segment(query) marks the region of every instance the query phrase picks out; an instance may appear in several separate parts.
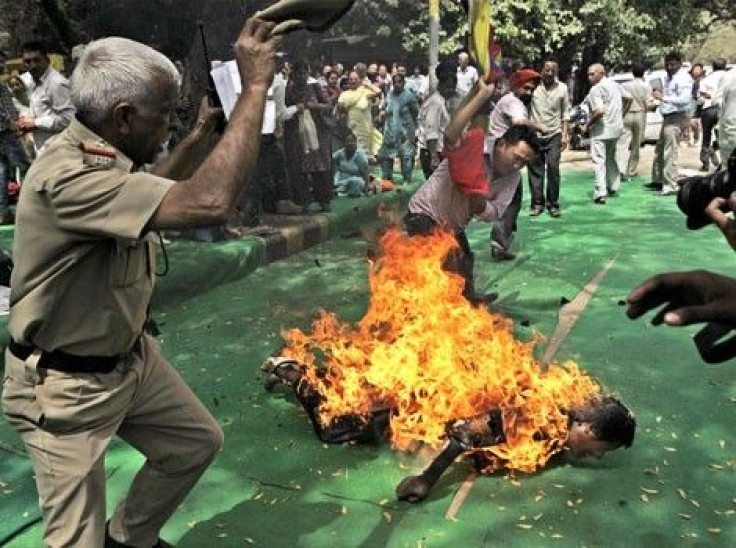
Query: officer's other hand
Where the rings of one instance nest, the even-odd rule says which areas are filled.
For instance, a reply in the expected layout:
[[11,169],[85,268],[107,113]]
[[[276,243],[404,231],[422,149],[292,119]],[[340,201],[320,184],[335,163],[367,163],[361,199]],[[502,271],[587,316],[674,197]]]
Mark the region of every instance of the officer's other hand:
[[196,121],[193,129],[203,135],[207,135],[213,133],[217,125],[224,117],[224,113],[221,108],[213,107],[210,104],[209,98],[205,95],[201,101]]
[[653,325],[666,324],[672,326],[681,326],[699,323],[718,323],[736,329],[736,279],[701,270],[696,271],[667,273],[654,276],[633,290],[627,298],[627,314],[630,319],[637,319],[649,311],[661,307],[652,320]]
[[262,21],[250,17],[246,22],[234,46],[235,53],[244,92],[250,87],[257,86],[269,87],[274,76],[276,54],[282,42],[281,38],[270,35],[274,27],[274,23]]

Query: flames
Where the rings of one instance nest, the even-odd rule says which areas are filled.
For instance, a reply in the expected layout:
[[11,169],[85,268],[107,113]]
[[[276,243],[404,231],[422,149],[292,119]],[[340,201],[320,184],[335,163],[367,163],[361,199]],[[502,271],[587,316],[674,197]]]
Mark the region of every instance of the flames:
[[474,307],[462,296],[463,278],[440,269],[444,258],[457,243],[451,234],[441,233],[426,237],[406,237],[393,228],[381,240],[382,256],[370,266],[370,303],[366,315],[354,326],[342,322],[333,314],[322,310],[310,335],[296,329],[285,332],[286,349],[283,354],[305,365],[304,378],[324,397],[319,416],[326,426],[337,417],[348,414],[367,416],[376,408],[391,408],[390,437],[393,448],[406,452],[426,444],[437,449],[445,440],[445,425],[452,420],[478,415],[496,407],[502,410],[506,442],[480,450],[487,463],[486,472],[502,468],[531,472],[544,465],[563,445],[568,429],[566,410],[599,393],[599,387],[572,362],[543,369],[532,355],[536,340],[526,344],[513,337],[511,321],[482,307]]

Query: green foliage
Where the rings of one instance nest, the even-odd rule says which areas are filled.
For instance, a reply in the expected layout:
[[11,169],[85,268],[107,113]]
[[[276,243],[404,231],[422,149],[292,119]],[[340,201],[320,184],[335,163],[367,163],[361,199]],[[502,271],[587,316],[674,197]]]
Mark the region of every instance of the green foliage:
[[[658,60],[664,51],[691,43],[706,32],[714,21],[733,20],[736,16],[736,1],[727,0],[492,0],[493,17],[497,38],[502,47],[505,58],[518,59],[529,64],[539,63],[546,55],[556,55],[564,66],[585,63],[592,59],[612,65],[635,58]],[[358,0],[351,13],[332,30],[330,34],[376,34],[383,37],[400,37],[405,51],[419,54],[428,49],[428,2],[412,0]],[[459,2],[455,0],[441,0],[440,52],[449,53],[464,45],[468,27],[467,18]]]

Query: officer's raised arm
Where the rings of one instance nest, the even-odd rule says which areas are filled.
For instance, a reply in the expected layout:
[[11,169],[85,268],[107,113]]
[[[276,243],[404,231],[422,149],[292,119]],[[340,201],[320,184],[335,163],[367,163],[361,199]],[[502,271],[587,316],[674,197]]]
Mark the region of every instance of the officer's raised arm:
[[249,18],[243,28],[234,47],[243,90],[232,112],[228,126],[221,140],[190,178],[173,185],[157,209],[149,224],[149,229],[161,229],[220,224],[225,222],[239,195],[248,187],[259,149],[260,133],[267,92],[274,74],[275,56],[281,39],[269,37],[275,24]]

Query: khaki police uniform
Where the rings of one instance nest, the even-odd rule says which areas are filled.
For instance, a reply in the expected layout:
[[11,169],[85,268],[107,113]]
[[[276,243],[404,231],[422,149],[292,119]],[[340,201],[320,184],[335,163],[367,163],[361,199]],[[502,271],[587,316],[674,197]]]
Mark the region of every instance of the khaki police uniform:
[[45,543],[52,547],[99,548],[104,542],[106,516],[104,454],[113,436],[118,435],[148,457],[126,496],[110,520],[110,533],[119,541],[136,547],[156,544],[159,530],[199,478],[222,446],[222,431],[214,419],[161,354],[155,340],[143,332],[155,276],[156,237],[145,228],[174,182],[133,169],[133,162],[74,119],[69,128],[51,141],[28,173],[19,201],[15,234],[9,329],[13,341],[6,353],[2,406],[7,418],[20,434],[32,459],[45,525]]

